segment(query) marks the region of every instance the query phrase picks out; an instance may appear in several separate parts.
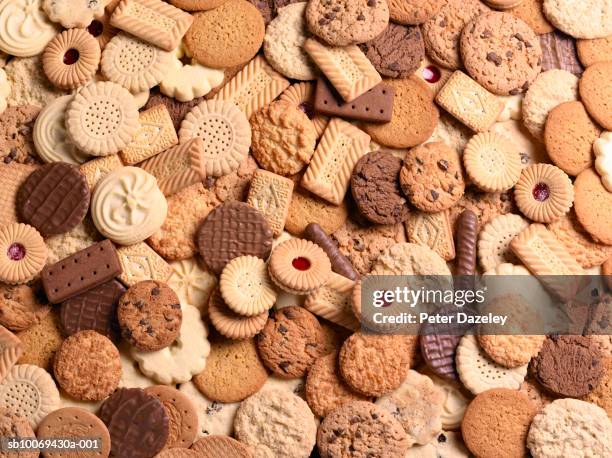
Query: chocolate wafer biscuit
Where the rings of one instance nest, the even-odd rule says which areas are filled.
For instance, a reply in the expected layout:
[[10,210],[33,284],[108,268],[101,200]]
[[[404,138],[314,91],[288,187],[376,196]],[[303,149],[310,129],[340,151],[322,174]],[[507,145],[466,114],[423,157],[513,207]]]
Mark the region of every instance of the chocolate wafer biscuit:
[[56,304],[68,299],[108,281],[120,274],[122,270],[115,248],[108,239],[95,244],[43,269],[41,276],[43,287],[50,302]]
[[119,298],[127,289],[115,279],[84,292],[62,303],[60,311],[60,319],[63,332],[67,335],[72,335],[83,330],[92,330],[96,331],[112,340],[116,340],[119,336],[119,328],[116,311]]
[[539,35],[540,44],[542,49],[542,71],[547,71],[553,69],[561,69],[579,76],[583,73],[584,69],[577,57],[576,39],[559,31],[553,32]]
[[47,236],[65,233],[77,226],[86,215],[90,200],[90,193],[86,178],[76,166],[61,162],[57,162],[45,165],[31,173],[18,190],[16,202],[21,219],[39,230],[43,236]]
[[161,401],[155,397],[146,393],[141,388],[120,388],[104,401],[100,409],[99,416],[106,425],[109,431],[111,439],[111,454],[118,457],[147,458],[154,456],[164,447],[169,435],[169,419]]
[[331,263],[332,270],[337,273],[351,280],[356,280],[359,276],[348,258],[341,253],[337,245],[318,223],[309,223],[304,230],[303,236],[308,240],[313,242],[323,249],[329,258]]
[[197,234],[197,242],[199,251],[207,267],[215,273],[220,274],[227,263],[236,257],[246,255],[252,255],[266,260],[271,252],[273,238],[271,229],[261,213],[246,203],[238,202],[228,202],[221,205],[211,212],[202,224]]
[[395,88],[381,83],[377,85],[352,101],[347,103],[342,98],[329,82],[323,78],[319,78],[316,88],[314,104],[314,110],[318,113],[330,116],[342,117],[346,119],[354,119],[369,122],[387,122],[391,121],[393,109],[393,101],[395,93]]

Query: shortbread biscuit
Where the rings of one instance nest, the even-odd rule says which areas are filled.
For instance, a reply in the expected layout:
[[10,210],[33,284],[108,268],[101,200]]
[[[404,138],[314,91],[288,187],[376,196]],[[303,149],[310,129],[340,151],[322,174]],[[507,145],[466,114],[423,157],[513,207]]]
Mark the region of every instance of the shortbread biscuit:
[[171,148],[169,148],[163,152],[142,162],[139,166],[156,178],[161,191],[168,197],[187,187],[203,181],[206,177],[206,166],[204,158],[205,149],[203,140],[199,137],[195,137]]
[[123,164],[130,165],[139,163],[164,151],[178,143],[178,138],[168,111],[166,107],[160,104],[139,113],[139,128],[135,133],[133,139],[119,154]]
[[354,166],[361,157],[367,153],[370,137],[362,131],[339,118],[334,118],[329,123],[321,139],[300,184],[306,189],[334,204],[339,205],[343,200],[349,185],[351,173]]
[[183,143],[195,137],[201,137],[205,144],[205,150],[203,159],[207,175],[214,177],[224,176],[237,169],[241,162],[245,160],[251,145],[251,128],[245,115],[232,103],[228,101],[209,100],[202,102],[191,110],[182,122],[179,132],[179,142]]
[[117,243],[125,245],[129,245],[142,241],[153,234],[162,226],[167,214],[167,201],[159,189],[155,178],[140,168],[132,167],[122,167],[104,176],[95,187],[91,203],[91,211],[93,222],[100,233]]
[[275,237],[278,237],[283,231],[293,193],[294,182],[289,179],[264,170],[257,170],[252,178],[247,199],[247,203],[260,211],[267,221]]
[[504,107],[503,102],[496,97],[465,74],[456,70],[436,96],[436,102],[453,116],[471,129],[476,132],[486,132],[497,120]]
[[104,49],[100,64],[101,71],[105,78],[124,87],[132,92],[139,92],[150,89],[160,83],[164,78],[170,67],[171,53],[160,49],[124,33],[120,33],[111,39]]
[[344,100],[349,103],[381,82],[382,78],[361,50],[355,45],[340,47],[329,47],[312,38],[308,38],[304,44],[304,49],[325,75]]
[[122,0],[114,10],[110,20],[110,24],[166,51],[171,51],[179,45],[181,39],[193,22],[193,16],[160,0]]
[[416,212],[411,212],[408,220],[404,223],[406,230],[407,240],[412,243],[427,246],[447,261],[449,261],[455,258],[455,246],[453,237],[453,233],[447,211],[432,213],[418,211]]
[[223,87],[213,98],[215,100],[223,100],[232,102],[242,110],[249,119],[253,114],[270,103],[290,85],[289,81],[273,69],[262,56],[257,56],[252,60],[226,84]]
[[258,315],[270,309],[274,304],[277,295],[268,276],[267,270],[264,260],[254,256],[240,256],[231,260],[224,268],[219,280],[220,291],[226,305],[235,312],[241,315],[250,316]]
[[172,270],[170,277],[167,280],[168,285],[177,293],[181,304],[189,304],[199,309],[205,315],[206,309],[209,298],[217,283],[216,277],[201,265],[202,263],[196,258],[190,258],[184,260],[171,262],[170,266]]
[[69,140],[76,145],[78,149],[88,154],[96,156],[104,156],[116,153],[128,145],[131,141],[139,126],[137,109],[134,98],[125,88],[112,82],[99,82],[88,84],[76,94],[74,98],[68,105],[66,113],[66,128]]
[[478,255],[480,264],[485,272],[495,269],[498,265],[506,263],[512,263],[517,260],[510,248],[510,243],[514,237],[527,228],[529,224],[527,220],[516,214],[507,214],[497,216],[485,225],[479,233],[478,248]]

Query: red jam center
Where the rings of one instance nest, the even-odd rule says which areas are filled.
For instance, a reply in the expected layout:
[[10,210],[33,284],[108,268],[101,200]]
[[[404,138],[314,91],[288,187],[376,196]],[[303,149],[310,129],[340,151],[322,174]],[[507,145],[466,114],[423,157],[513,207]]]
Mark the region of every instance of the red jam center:
[[437,82],[440,80],[441,76],[441,71],[436,67],[432,65],[425,67],[422,71],[423,78],[428,82],[432,84]]
[[21,260],[25,257],[26,253],[25,247],[22,244],[18,243],[13,243],[8,247],[7,251],[7,255],[11,261],[17,261]]
[[96,37],[100,36],[103,32],[103,24],[99,21],[95,20],[91,22],[91,24],[87,27],[87,31],[93,36]]
[[297,107],[307,115],[310,120],[314,117],[314,110],[313,106],[309,103],[308,102],[304,102],[302,103]]
[[301,271],[305,271],[309,269],[311,265],[311,262],[306,258],[302,257],[298,257],[292,260],[292,266],[296,269]]
[[78,50],[73,48],[66,50],[63,59],[64,64],[68,65],[72,65],[78,61],[80,55]]
[[539,183],[533,188],[532,193],[534,199],[540,202],[544,202],[545,201],[549,198],[550,194],[550,190],[548,185],[544,183]]

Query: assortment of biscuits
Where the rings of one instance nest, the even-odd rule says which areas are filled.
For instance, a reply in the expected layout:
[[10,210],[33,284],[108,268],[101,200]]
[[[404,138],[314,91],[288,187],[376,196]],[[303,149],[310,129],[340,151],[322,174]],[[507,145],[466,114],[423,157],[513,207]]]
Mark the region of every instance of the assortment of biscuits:
[[[603,0],[0,0],[0,439],[0,457],[234,458],[523,457],[612,457],[612,338],[610,334],[612,291],[596,291],[597,313],[571,335],[499,335],[493,327],[476,335],[457,325],[450,336],[430,326],[419,335],[373,334],[360,327],[373,325],[361,310],[366,278],[385,275],[435,276],[467,286],[475,275],[535,276],[549,290],[562,296],[568,287],[553,276],[612,273],[612,1]],[[97,450],[8,450],[6,439],[96,439]],[[529,305],[508,294],[494,306],[527,320]]]

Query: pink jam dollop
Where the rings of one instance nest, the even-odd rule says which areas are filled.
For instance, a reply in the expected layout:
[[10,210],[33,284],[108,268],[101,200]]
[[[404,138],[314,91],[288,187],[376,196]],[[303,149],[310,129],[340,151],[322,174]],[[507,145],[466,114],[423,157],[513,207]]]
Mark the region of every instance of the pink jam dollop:
[[302,257],[298,257],[292,260],[292,266],[296,269],[301,271],[305,271],[309,269],[311,265],[311,262],[306,258]]
[[25,257],[26,253],[26,249],[25,248],[22,244],[18,243],[13,243],[8,247],[7,251],[7,255],[11,261],[17,261],[21,260]]
[[432,84],[433,84],[439,81],[441,77],[441,72],[436,66],[430,65],[426,67],[422,70],[422,72],[423,78],[428,82]]
[[539,183],[533,188],[532,193],[534,199],[540,202],[544,202],[545,201],[549,198],[550,194],[550,190],[548,185],[544,183]]

